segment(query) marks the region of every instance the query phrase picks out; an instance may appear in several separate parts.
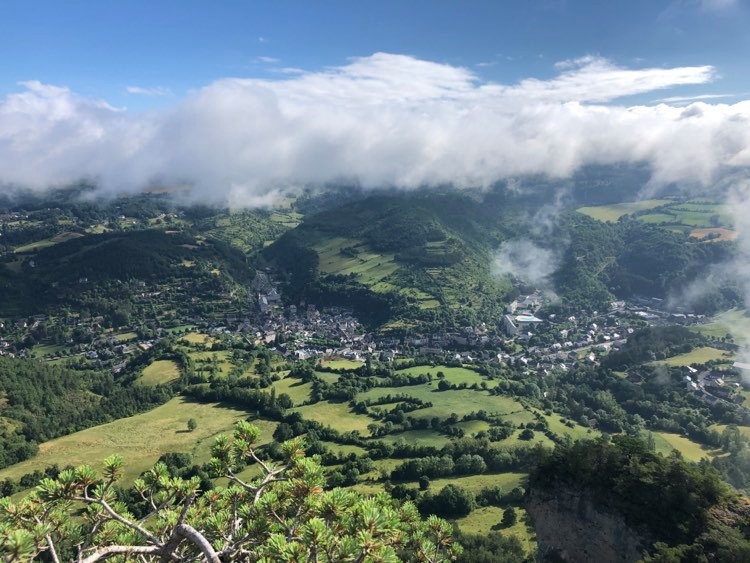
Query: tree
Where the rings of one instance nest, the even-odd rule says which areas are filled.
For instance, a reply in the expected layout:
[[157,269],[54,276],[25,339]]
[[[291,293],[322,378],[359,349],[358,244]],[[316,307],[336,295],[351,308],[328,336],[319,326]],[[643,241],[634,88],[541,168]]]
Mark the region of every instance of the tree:
[[187,427],[190,432],[193,432],[196,428],[197,430],[198,425],[197,421],[193,418],[190,418],[187,422]]
[[517,515],[516,511],[514,507],[508,507],[503,511],[503,515],[501,523],[503,527],[510,527],[516,524],[517,520]]
[[[218,436],[209,465],[214,476],[227,478],[229,484],[201,494],[199,478],[170,477],[165,463],[158,463],[134,483],[133,492],[148,509],[136,515],[115,494],[123,469],[122,457],[115,455],[105,460],[102,474],[87,466],[61,471],[57,479],[45,478],[34,492],[16,504],[8,498],[0,499],[0,556],[5,560],[28,560],[45,553],[52,561],[73,560],[90,563],[118,555],[150,562],[163,561],[299,561],[324,557],[328,560],[448,562],[463,551],[453,539],[450,524],[432,515],[423,522],[411,501],[400,505],[384,493],[368,499],[342,488],[324,492],[325,476],[322,468],[314,459],[306,458],[300,437],[280,445],[281,464],[277,465],[264,461],[254,447],[261,431],[246,421],[236,423],[233,438]],[[261,475],[248,483],[237,475],[239,470],[249,464],[258,465]]]
[[528,441],[533,439],[535,435],[533,430],[529,428],[525,428],[519,435],[519,439]]
[[425,491],[429,488],[430,484],[430,480],[428,476],[424,475],[419,477],[419,486],[420,490]]

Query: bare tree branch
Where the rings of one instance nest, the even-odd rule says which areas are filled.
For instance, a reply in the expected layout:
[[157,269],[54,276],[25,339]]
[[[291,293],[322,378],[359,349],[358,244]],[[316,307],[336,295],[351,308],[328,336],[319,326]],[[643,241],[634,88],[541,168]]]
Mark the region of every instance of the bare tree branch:
[[190,525],[181,522],[176,528],[177,533],[190,541],[200,549],[208,563],[221,563],[220,559],[213,547],[203,535]]

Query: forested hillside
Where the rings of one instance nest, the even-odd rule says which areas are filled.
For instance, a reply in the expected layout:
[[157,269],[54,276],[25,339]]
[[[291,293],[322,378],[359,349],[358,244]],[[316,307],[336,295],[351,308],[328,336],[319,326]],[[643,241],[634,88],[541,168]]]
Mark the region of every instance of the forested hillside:
[[171,394],[166,390],[140,386],[122,385],[107,372],[77,371],[41,362],[0,357],[0,449],[0,467],[5,467],[28,458],[35,454],[39,443],[88,427],[135,414],[150,409],[167,400]]

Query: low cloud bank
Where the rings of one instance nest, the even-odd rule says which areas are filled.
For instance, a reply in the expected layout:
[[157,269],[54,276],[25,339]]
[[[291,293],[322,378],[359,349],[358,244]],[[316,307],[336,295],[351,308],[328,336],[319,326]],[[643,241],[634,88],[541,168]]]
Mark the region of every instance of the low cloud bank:
[[0,184],[41,189],[87,179],[109,192],[136,191],[153,184],[190,184],[196,199],[239,206],[256,206],[267,202],[277,193],[293,192],[305,186],[347,182],[369,189],[453,184],[459,188],[487,186],[499,180],[532,173],[564,178],[583,165],[646,161],[651,167],[654,183],[685,182],[707,185],[726,172],[750,165],[750,102],[728,104],[697,102],[686,107],[617,105],[611,102],[625,96],[657,91],[676,86],[709,83],[717,74],[711,66],[668,68],[624,69],[602,58],[588,57],[557,64],[558,74],[547,80],[529,78],[512,85],[484,82],[467,69],[394,54],[376,53],[321,72],[305,72],[275,80],[227,78],[207,85],[164,109],[135,113],[75,93],[66,88],[29,81],[0,101]]

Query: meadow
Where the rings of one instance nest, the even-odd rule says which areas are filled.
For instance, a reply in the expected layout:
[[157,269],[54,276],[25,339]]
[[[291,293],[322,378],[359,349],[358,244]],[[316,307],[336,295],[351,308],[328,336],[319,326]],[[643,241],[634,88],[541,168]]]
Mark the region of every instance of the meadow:
[[626,202],[608,205],[596,206],[579,208],[577,211],[599,221],[608,222],[617,222],[622,216],[631,214],[637,211],[647,210],[669,204],[671,200],[661,199],[651,199],[632,202]]
[[157,360],[145,368],[142,374],[137,381],[138,384],[152,386],[169,383],[180,378],[180,370],[178,365],[172,360]]
[[[215,437],[222,432],[230,432],[235,422],[245,419],[249,414],[244,411],[213,404],[196,403],[182,398],[174,398],[165,404],[148,412],[84,430],[41,444],[37,455],[31,459],[0,470],[0,480],[7,478],[16,479],[35,470],[43,470],[52,463],[60,466],[90,464],[98,468],[101,461],[113,453],[120,453],[125,461],[124,482],[129,483],[155,463],[162,454],[169,452],[183,452],[192,454],[196,463],[206,462],[210,457],[210,448]],[[256,422],[263,430],[262,439],[268,443],[271,438],[276,423],[261,421]],[[187,431],[187,420],[194,417],[199,426],[192,432]]]
[[734,309],[717,314],[709,323],[699,325],[695,325],[689,328],[706,336],[717,338],[724,338],[728,335],[732,336],[737,343],[743,345],[750,344],[750,318],[743,309]]
[[730,352],[716,348],[710,347],[698,347],[690,352],[667,358],[663,360],[658,360],[652,363],[666,365],[675,367],[684,366],[690,366],[694,364],[704,364],[709,361],[716,360],[723,360],[729,362],[734,361],[734,355]]

